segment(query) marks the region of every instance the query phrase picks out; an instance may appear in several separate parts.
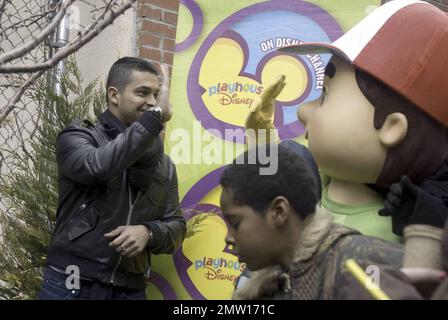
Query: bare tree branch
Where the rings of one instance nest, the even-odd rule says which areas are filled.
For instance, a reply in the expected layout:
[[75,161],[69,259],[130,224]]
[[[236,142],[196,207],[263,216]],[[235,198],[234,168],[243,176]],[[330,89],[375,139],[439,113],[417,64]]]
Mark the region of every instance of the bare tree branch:
[[90,26],[87,33],[80,33],[78,37],[61,49],[50,59],[42,63],[31,65],[12,65],[0,66],[0,73],[26,73],[49,69],[57,64],[58,62],[79,49],[99,34],[104,29],[112,23],[120,15],[130,8],[136,0],[129,0],[117,9],[111,7],[103,14],[101,14],[102,19],[98,19]]
[[30,42],[20,47],[7,52],[0,56],[0,65],[1,65],[17,58],[21,57],[25,54],[29,52],[36,47],[43,41],[45,40],[47,36],[51,34],[58,26],[60,22],[64,16],[67,9],[75,0],[65,0],[50,24],[44,29],[42,31],[39,35]]
[[32,75],[28,80],[24,82],[20,88],[15,94],[8,102],[6,106],[3,107],[0,111],[0,126],[1,126],[3,122],[9,114],[16,106],[16,105],[20,100],[21,97],[27,88],[35,82],[44,72],[44,70],[42,70]]
[[107,1],[103,1],[104,4],[105,2],[105,5],[101,7],[95,7],[89,12],[93,13],[97,11],[99,11],[110,6],[111,4],[111,2],[110,2],[106,4],[106,2]]
[[18,21],[15,23],[9,26],[4,29],[0,30],[0,35],[6,34],[7,31],[11,29],[15,29],[23,26],[27,28],[34,23],[35,23],[43,18],[48,15],[56,11],[57,7],[56,5],[50,9],[38,14],[35,14],[32,18],[28,18]]
[[[94,21],[83,30],[81,34],[83,35],[87,34],[90,30],[94,29],[95,26],[99,24],[99,23],[109,11],[111,7],[112,7],[116,4],[117,0],[111,0],[104,6],[100,8],[98,8],[98,11],[102,9],[104,9],[104,11],[97,17],[96,17]],[[90,11],[92,12],[96,11],[94,10]]]

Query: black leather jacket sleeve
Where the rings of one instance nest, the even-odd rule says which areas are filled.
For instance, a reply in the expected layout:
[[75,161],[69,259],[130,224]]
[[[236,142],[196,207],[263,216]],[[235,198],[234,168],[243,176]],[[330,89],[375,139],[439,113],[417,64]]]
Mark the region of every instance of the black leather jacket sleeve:
[[151,178],[154,174],[155,168],[160,158],[157,150],[163,150],[163,144],[160,137],[158,138],[156,143],[146,150],[141,158],[136,161],[132,166],[128,168],[128,174],[129,180],[132,185],[140,190],[146,191],[148,189],[151,182]]
[[171,166],[172,174],[170,175],[168,188],[162,215],[159,219],[148,222],[141,223],[151,229],[153,233],[153,239],[149,241],[148,248],[152,253],[157,254],[165,253],[166,254],[172,254],[175,250],[179,248],[183,241],[186,233],[186,222],[182,214],[179,202],[177,173],[174,164],[173,164],[170,159],[168,165]]
[[151,148],[155,143],[162,127],[159,120],[149,113],[142,116],[146,122],[137,121],[127,128],[124,133],[119,134],[114,140],[110,141],[106,145],[97,146],[94,136],[89,129],[77,127],[69,127],[60,133],[57,140],[56,149],[57,160],[59,165],[60,175],[80,184],[91,185],[107,181],[117,176],[132,165],[143,155],[146,150],[151,149],[153,153],[152,157],[159,160],[163,152],[163,148]]

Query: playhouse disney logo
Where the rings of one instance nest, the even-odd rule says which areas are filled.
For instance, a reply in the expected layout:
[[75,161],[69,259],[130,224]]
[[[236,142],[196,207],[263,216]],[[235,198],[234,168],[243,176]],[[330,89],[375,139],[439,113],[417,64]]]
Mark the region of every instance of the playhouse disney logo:
[[231,282],[234,287],[237,279],[237,275],[245,270],[246,264],[233,260],[229,260],[221,257],[219,258],[204,257],[201,259],[195,260],[195,270],[204,270],[204,276],[207,280],[214,281],[227,281]]
[[263,90],[263,86],[255,84],[236,81],[235,82],[227,83],[226,82],[222,83],[220,82],[208,87],[208,96],[211,97],[215,96],[219,105],[221,106],[238,105],[242,105],[250,107],[254,100],[254,94],[260,95]]

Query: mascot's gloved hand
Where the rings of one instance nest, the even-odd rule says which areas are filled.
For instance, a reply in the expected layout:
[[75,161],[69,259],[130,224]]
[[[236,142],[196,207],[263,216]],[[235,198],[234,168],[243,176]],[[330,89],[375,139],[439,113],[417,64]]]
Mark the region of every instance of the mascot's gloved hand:
[[[285,86],[285,76],[281,75],[271,84],[267,86],[260,96],[252,103],[245,125],[246,129],[253,129],[246,132],[249,144],[254,143],[259,141],[268,143],[270,142],[274,142],[278,143],[279,140],[277,131],[273,123],[274,119],[274,108],[275,100]],[[261,131],[260,129],[266,129]]]
[[411,182],[407,176],[401,176],[400,182],[392,184],[385,200],[384,204],[384,208],[379,211],[380,216],[392,216],[392,222],[393,232],[398,235],[402,236],[404,227],[407,225],[414,210],[417,196],[417,187]]
[[384,204],[384,208],[379,211],[379,214],[383,216],[392,216],[392,224],[393,232],[399,236],[403,236],[403,231],[406,226],[410,224],[422,224],[429,225],[440,228],[443,228],[445,222],[448,215],[448,208],[443,198],[436,192],[428,192],[428,190],[436,191],[441,186],[445,186],[445,182],[435,181],[427,181],[428,186],[417,186],[413,184],[407,176],[402,176],[400,182],[392,184]]

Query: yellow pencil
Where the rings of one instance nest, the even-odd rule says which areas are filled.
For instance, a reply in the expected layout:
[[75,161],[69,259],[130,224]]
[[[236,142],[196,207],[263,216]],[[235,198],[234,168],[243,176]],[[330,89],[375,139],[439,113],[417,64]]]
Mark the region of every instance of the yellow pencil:
[[345,266],[350,272],[362,287],[374,298],[378,300],[391,300],[372,280],[353,259],[348,259],[344,262]]

